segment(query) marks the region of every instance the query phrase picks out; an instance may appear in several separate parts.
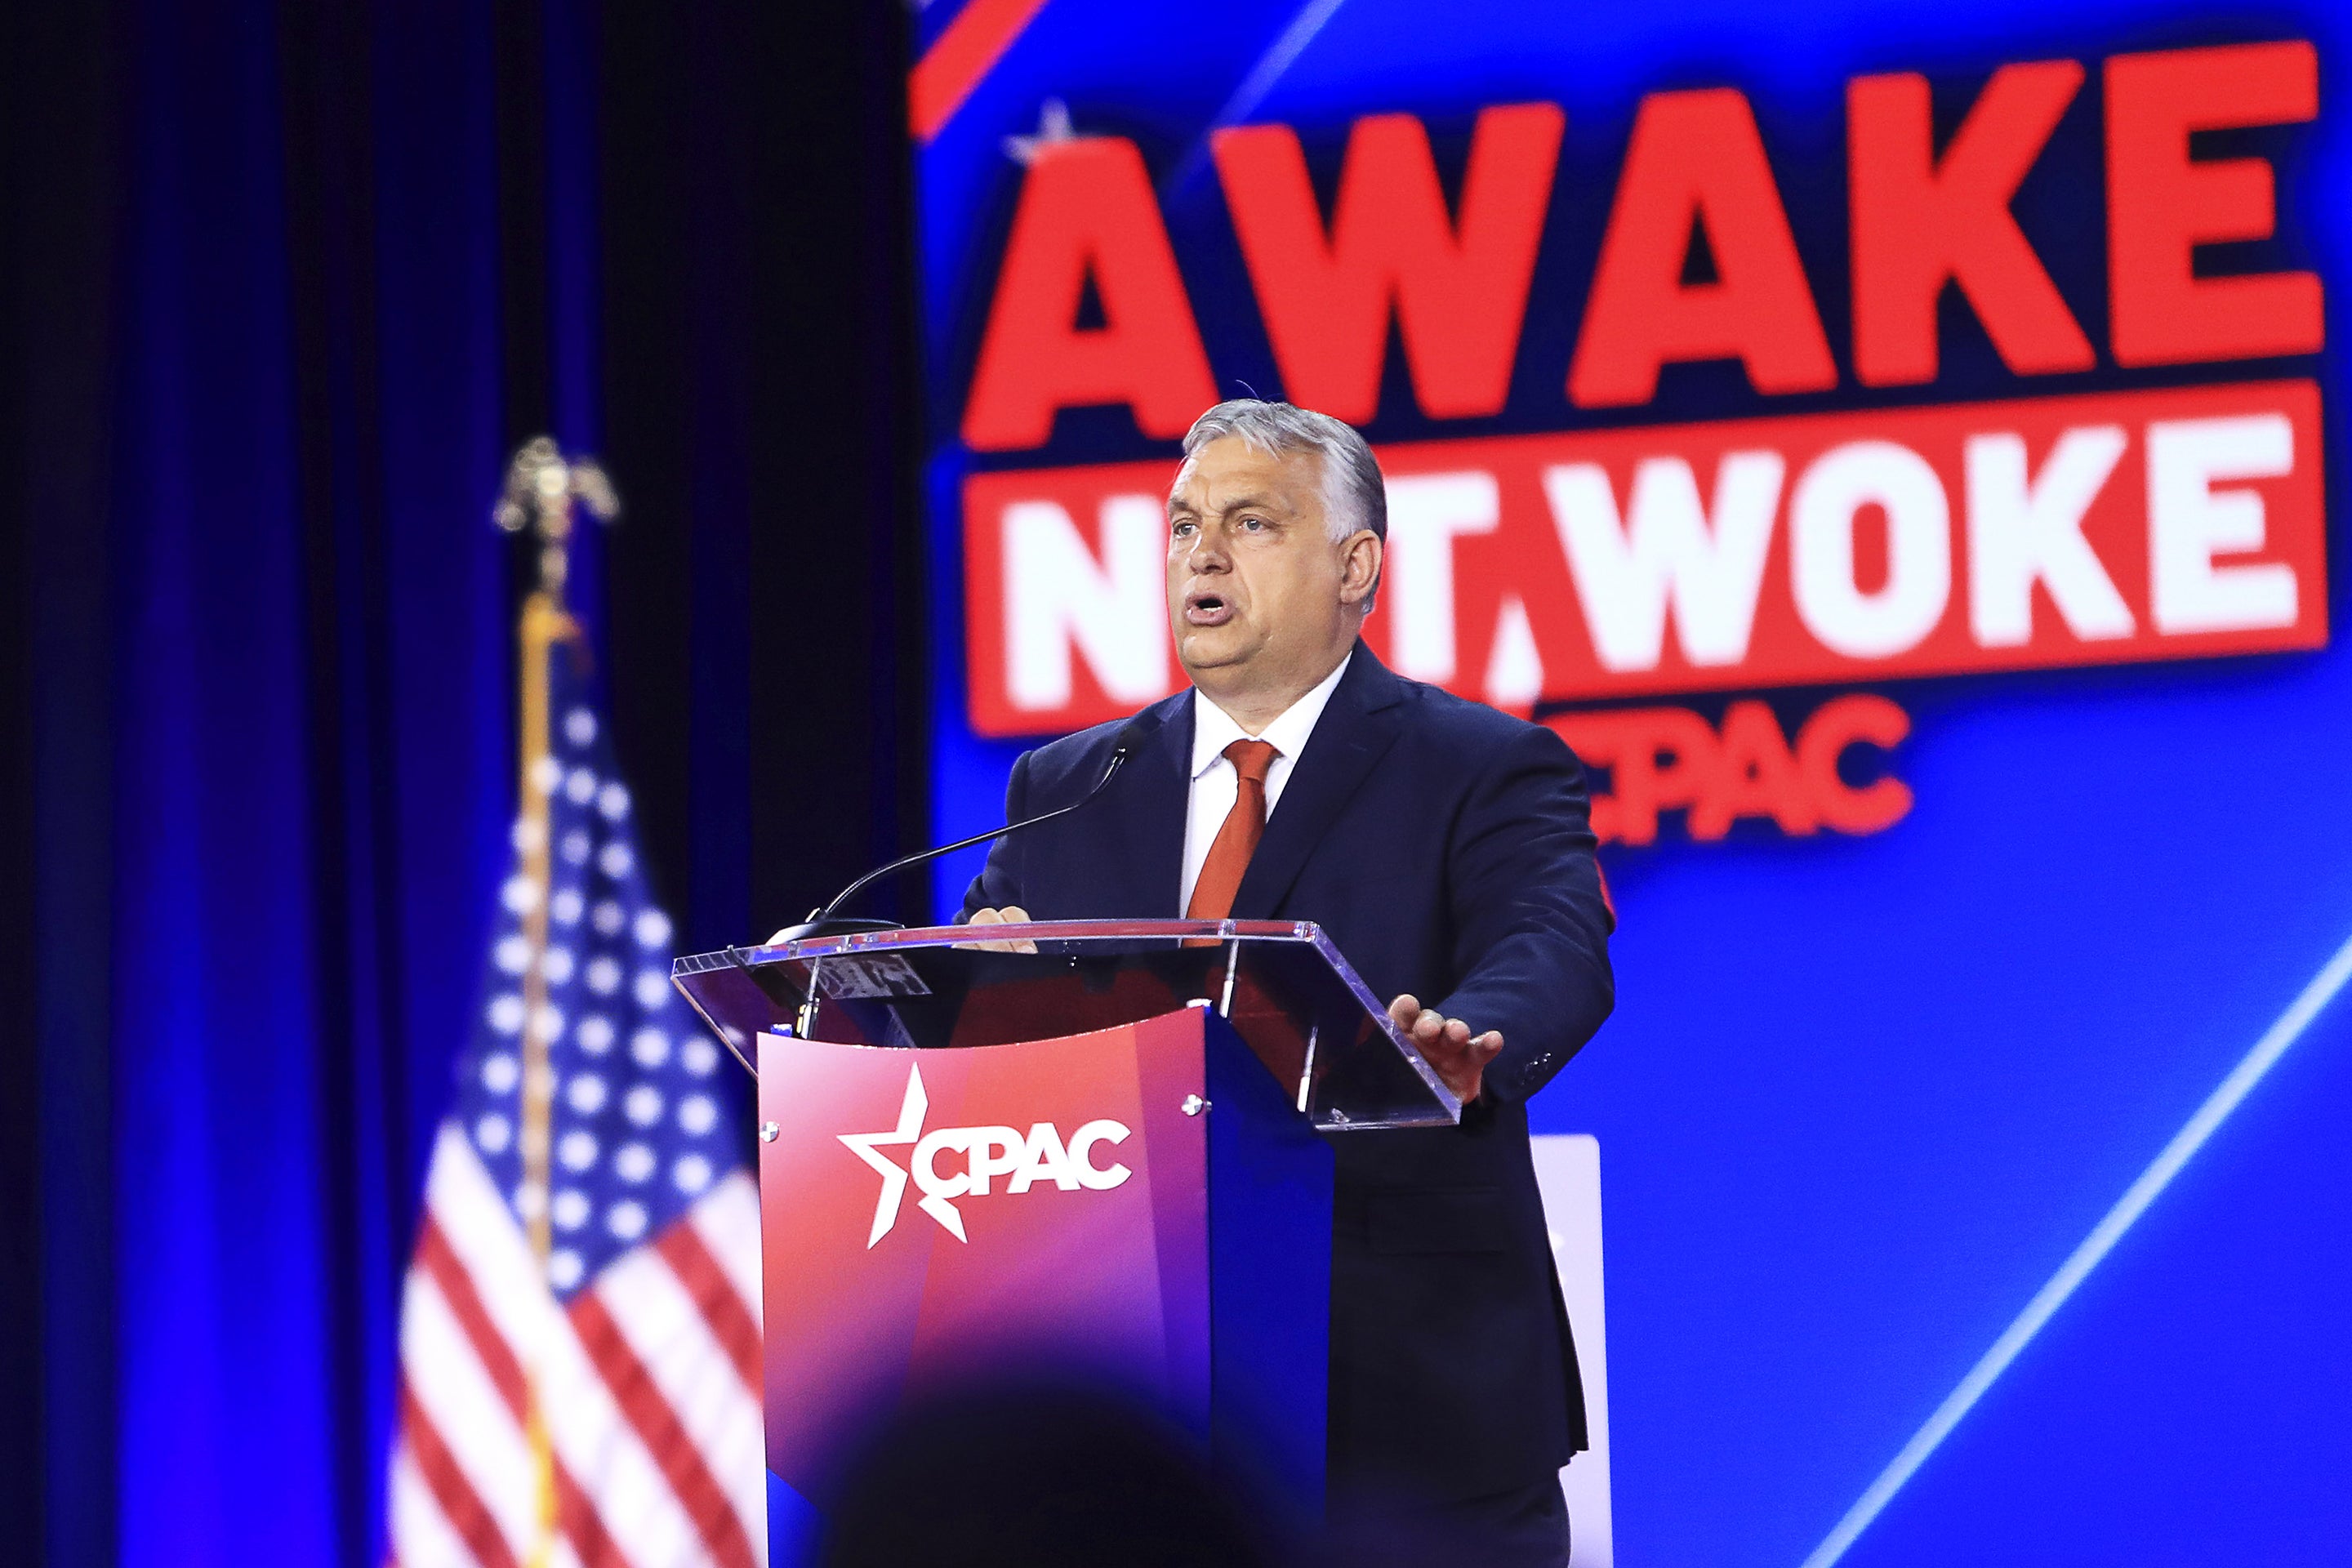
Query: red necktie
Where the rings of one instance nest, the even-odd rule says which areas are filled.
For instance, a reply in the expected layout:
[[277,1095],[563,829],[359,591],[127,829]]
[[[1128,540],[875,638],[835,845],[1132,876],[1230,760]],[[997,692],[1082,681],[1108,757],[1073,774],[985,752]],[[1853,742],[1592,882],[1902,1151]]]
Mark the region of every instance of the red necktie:
[[1235,802],[1212,845],[1198,877],[1186,910],[1186,918],[1196,920],[1226,919],[1252,856],[1262,837],[1266,819],[1265,780],[1277,751],[1269,742],[1239,739],[1226,747],[1223,754],[1233,764],[1238,778]]

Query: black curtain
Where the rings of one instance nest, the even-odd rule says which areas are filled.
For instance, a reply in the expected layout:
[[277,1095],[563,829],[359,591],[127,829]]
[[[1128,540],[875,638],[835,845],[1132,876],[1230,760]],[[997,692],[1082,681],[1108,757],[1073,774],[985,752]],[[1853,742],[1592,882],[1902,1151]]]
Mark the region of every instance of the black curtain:
[[[0,23],[0,1521],[13,1560],[253,1561],[171,1525],[210,1482],[159,1471],[170,1376],[135,1364],[152,1325],[236,1318],[252,1284],[212,1265],[273,1220],[227,1200],[299,1183],[302,1304],[313,1405],[284,1447],[312,1458],[320,1560],[376,1562],[389,1337],[423,1167],[475,976],[510,788],[510,623],[528,562],[482,531],[503,455],[542,430],[595,447],[625,500],[624,522],[582,558],[604,686],[657,889],[690,950],[764,934],[920,836],[926,812],[910,197],[902,8],[842,0],[666,7],[524,0],[387,0],[347,8],[263,0],[19,0]],[[167,1045],[144,1027],[153,971],[211,994],[263,994],[236,942],[176,942],[187,910],[286,959],[299,1019],[278,1019],[267,1071],[231,1010],[176,1009]],[[155,1106],[211,1096],[193,1168],[219,1189],[202,1205],[143,1192]],[[877,896],[879,911],[925,914],[922,881]],[[206,1374],[236,1387],[240,1341]],[[235,1428],[270,1440],[266,1402]],[[205,1264],[156,1258],[159,1235]]]
[[[615,693],[616,726],[647,787],[656,860],[680,872],[678,901],[697,931],[766,931],[800,917],[868,867],[912,847],[926,816],[916,441],[910,169],[905,127],[906,15],[895,5],[611,6],[604,15],[601,121],[607,455],[631,485],[632,520],[614,538],[614,662],[630,682]],[[923,878],[874,893],[874,909],[913,920],[929,911]],[[691,829],[709,816],[749,821],[748,857]],[[688,773],[650,766],[653,756],[693,754],[704,764]]]
[[[112,742],[104,725],[77,721],[109,692],[106,396],[112,347],[111,238],[121,192],[118,18],[104,6],[29,3],[0,9],[0,1534],[30,1561],[106,1563],[112,1559],[112,1338],[106,907],[110,874],[106,795]],[[48,1332],[66,1313],[80,1315],[71,1332]],[[40,854],[45,837],[65,853]]]

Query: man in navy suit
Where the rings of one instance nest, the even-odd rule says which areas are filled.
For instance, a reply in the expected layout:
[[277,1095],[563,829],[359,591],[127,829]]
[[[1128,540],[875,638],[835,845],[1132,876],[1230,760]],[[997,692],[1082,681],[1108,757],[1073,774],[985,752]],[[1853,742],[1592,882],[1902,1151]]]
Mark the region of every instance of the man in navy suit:
[[[1585,1445],[1580,1385],[1530,1158],[1526,1103],[1596,1031],[1613,1005],[1606,905],[1579,763],[1554,732],[1390,673],[1359,637],[1379,586],[1386,530],[1386,492],[1372,454],[1346,424],[1286,405],[1243,399],[1213,407],[1193,426],[1168,503],[1167,612],[1191,689],[1145,710],[1143,741],[1097,803],[997,846],[965,900],[971,923],[1123,916],[1310,920],[1323,926],[1466,1109],[1459,1127],[1355,1132],[1336,1139],[1328,1434],[1333,1517],[1357,1559],[1559,1565],[1568,1556],[1569,1527],[1556,1471]],[[1103,725],[1024,754],[1012,772],[1006,811],[1015,820],[1076,800],[1102,776],[1120,725]]]

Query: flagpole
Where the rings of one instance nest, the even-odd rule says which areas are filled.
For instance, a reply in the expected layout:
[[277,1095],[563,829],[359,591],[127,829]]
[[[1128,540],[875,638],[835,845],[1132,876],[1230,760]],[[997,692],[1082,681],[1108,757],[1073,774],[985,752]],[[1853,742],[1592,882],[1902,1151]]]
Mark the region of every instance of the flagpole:
[[[618,513],[617,503],[601,470],[590,460],[565,461],[551,438],[540,437],[523,446],[510,464],[505,493],[492,515],[503,531],[533,531],[539,542],[537,585],[523,603],[519,626],[519,850],[524,879],[536,894],[521,919],[528,956],[522,977],[523,1020],[519,1149],[524,1171],[517,1198],[541,1280],[548,1281],[551,1253],[551,1128],[554,1085],[550,1056],[551,1027],[546,972],[553,847],[550,841],[551,798],[560,781],[553,755],[551,664],[558,647],[583,648],[583,631],[564,604],[575,499],[606,521]],[[537,1528],[527,1568],[548,1568],[558,1531],[559,1508],[552,1446],[541,1394],[541,1370],[535,1359],[526,1370],[528,1444],[534,1472]]]

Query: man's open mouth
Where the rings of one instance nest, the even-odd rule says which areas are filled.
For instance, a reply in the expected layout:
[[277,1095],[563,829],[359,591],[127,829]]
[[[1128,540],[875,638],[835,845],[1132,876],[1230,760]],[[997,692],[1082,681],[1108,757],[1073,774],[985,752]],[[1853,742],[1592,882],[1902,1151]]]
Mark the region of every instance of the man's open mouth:
[[1195,592],[1186,595],[1184,605],[1184,619],[1189,624],[1201,626],[1213,626],[1224,624],[1232,618],[1234,612],[1231,603],[1223,595],[1212,593]]

